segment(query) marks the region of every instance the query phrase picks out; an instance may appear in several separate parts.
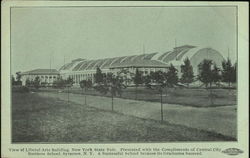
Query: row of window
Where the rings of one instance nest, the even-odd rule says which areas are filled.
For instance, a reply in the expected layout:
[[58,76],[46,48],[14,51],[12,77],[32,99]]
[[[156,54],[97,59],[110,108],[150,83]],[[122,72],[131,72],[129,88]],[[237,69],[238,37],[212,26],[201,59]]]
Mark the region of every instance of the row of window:
[[[58,77],[56,76],[49,76],[51,75],[47,76],[48,75],[44,76],[38,76],[38,77],[43,79],[44,78],[49,79],[47,78],[52,79],[52,78],[55,79]],[[36,78],[37,76],[38,75],[34,75],[32,76],[28,76],[28,78],[31,77]]]
[[49,79],[53,78],[56,79],[56,76],[52,76],[54,77],[50,76],[49,77],[47,76],[41,76],[41,78],[51,78]]
[[[91,79],[93,82],[94,77],[94,73],[90,74],[81,74],[69,75],[69,77],[73,79],[74,82],[78,84],[78,82],[79,84],[81,80],[86,80]],[[151,72],[158,71],[158,69],[156,70],[154,69],[150,69],[144,68],[146,69],[142,69],[145,71],[141,71],[146,75],[149,74]],[[160,70],[164,71],[165,70],[160,68],[159,70]]]
[[[88,74],[81,74],[69,75],[69,77],[71,77],[75,83],[79,84],[81,80],[87,80],[89,79],[93,81],[94,77],[94,74],[96,73],[92,73]],[[146,75],[151,73],[152,72],[161,70],[159,71],[165,71],[165,69],[163,68],[153,68],[155,69],[149,68],[142,68],[140,69],[141,68],[137,69],[142,72]],[[131,68],[127,70],[132,71],[135,70],[135,69],[132,70],[132,69]]]
[[93,80],[94,74],[77,74],[76,75],[72,75],[68,76],[71,77],[75,83],[80,83],[81,80],[85,80],[89,79]]

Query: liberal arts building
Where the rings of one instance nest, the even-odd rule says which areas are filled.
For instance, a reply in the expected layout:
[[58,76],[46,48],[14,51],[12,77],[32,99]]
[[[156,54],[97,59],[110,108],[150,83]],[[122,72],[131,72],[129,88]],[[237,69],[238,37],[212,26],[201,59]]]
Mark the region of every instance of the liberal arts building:
[[194,46],[188,45],[183,45],[185,46],[176,47],[169,51],[161,53],[155,52],[155,53],[135,55],[131,56],[125,56],[110,58],[101,59],[93,60],[80,59],[72,60],[71,62],[64,65],[59,69],[61,77],[65,78],[72,77],[76,85],[82,80],[86,80],[91,79],[94,83],[94,75],[96,72],[96,68],[99,67],[102,71],[104,73],[112,72],[115,75],[122,70],[125,70],[131,73],[126,74],[128,78],[135,73],[136,69],[140,70],[145,76],[151,72],[159,71],[167,71],[166,67],[169,67],[172,63],[177,69],[180,74],[180,67],[185,59],[188,57],[193,67],[194,74],[198,74],[198,64],[202,62],[205,59],[211,59],[219,68],[221,65],[221,63],[224,59],[222,55],[217,51],[211,48],[202,48]]
[[194,46],[188,45],[183,45],[185,46],[176,47],[171,50],[165,52],[159,53],[158,52],[146,54],[108,58],[92,60],[82,59],[77,59],[73,60],[69,63],[67,63],[60,68],[59,71],[55,70],[51,71],[50,69],[39,69],[22,73],[23,77],[22,76],[23,85],[25,85],[25,81],[28,77],[33,80],[38,75],[42,82],[46,82],[53,83],[60,75],[63,79],[67,79],[69,77],[73,78],[74,82],[74,85],[78,86],[81,80],[90,80],[94,83],[94,75],[96,72],[96,68],[99,67],[102,71],[102,73],[107,73],[111,72],[116,75],[123,70],[130,73],[126,73],[126,78],[132,78],[137,68],[140,71],[145,75],[150,74],[150,72],[161,71],[167,71],[167,69],[172,63],[177,69],[180,74],[180,66],[184,63],[183,61],[188,57],[190,61],[195,75],[198,74],[198,64],[202,62],[205,59],[209,59],[213,61],[219,67],[221,67],[221,63],[224,59],[220,53],[214,49],[210,48],[202,48]]

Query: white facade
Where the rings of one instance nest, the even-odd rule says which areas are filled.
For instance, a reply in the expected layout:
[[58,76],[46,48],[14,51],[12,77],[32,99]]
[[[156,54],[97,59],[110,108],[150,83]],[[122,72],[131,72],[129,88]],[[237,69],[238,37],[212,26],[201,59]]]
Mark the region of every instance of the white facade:
[[26,85],[26,81],[28,80],[31,81],[35,81],[36,77],[39,77],[40,84],[49,85],[53,85],[51,84],[57,80],[59,76],[59,72],[58,71],[53,69],[54,70],[46,69],[35,69],[37,70],[33,70],[21,73],[21,77],[22,85]]

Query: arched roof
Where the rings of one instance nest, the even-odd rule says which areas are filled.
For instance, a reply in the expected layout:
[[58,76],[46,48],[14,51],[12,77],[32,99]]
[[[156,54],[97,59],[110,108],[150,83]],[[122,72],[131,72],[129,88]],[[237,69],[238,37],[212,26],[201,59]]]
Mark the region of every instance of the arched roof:
[[211,55],[218,54],[215,56],[220,56],[223,58],[219,52],[213,49],[209,48],[200,48],[195,46],[187,45],[183,45],[185,46],[176,47],[172,50],[171,51],[167,51],[164,53],[159,53],[157,52],[153,53],[136,55],[117,57],[92,60],[77,59],[72,61],[72,62],[66,64],[60,68],[60,71],[74,71],[95,70],[98,66],[102,69],[106,69],[118,67],[138,66],[151,67],[165,67],[169,65],[171,63],[178,63],[178,65],[183,62],[186,58],[192,59],[196,54],[203,52],[203,57],[204,55],[204,51],[208,51]]

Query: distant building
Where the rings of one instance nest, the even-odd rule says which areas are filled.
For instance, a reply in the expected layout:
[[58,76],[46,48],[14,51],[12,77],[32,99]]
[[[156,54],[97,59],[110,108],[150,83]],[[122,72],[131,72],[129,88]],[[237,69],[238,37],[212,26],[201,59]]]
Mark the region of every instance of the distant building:
[[167,72],[167,68],[172,63],[178,70],[180,75],[180,66],[184,63],[183,61],[187,58],[189,58],[195,75],[198,74],[198,64],[205,59],[211,59],[219,67],[221,66],[221,62],[224,60],[223,56],[219,52],[214,49],[210,48],[202,48],[194,46],[188,45],[183,45],[185,46],[176,47],[169,51],[161,53],[155,52],[155,53],[135,55],[101,59],[93,60],[80,59],[72,60],[73,61],[62,66],[59,70],[61,76],[65,79],[69,77],[73,78],[75,85],[79,85],[80,80],[86,80],[90,79],[94,83],[94,75],[96,72],[96,68],[98,67],[105,73],[111,72],[116,75],[123,70],[130,72],[126,75],[131,78],[137,69],[143,73],[143,76],[159,70]]
[[39,77],[40,81],[40,83],[49,86],[47,85],[52,85],[53,82],[56,81],[59,76],[59,71],[58,71],[55,69],[37,69],[33,70],[24,72],[21,73],[21,77],[22,85],[26,85],[26,82],[27,80],[34,81],[36,77]]

